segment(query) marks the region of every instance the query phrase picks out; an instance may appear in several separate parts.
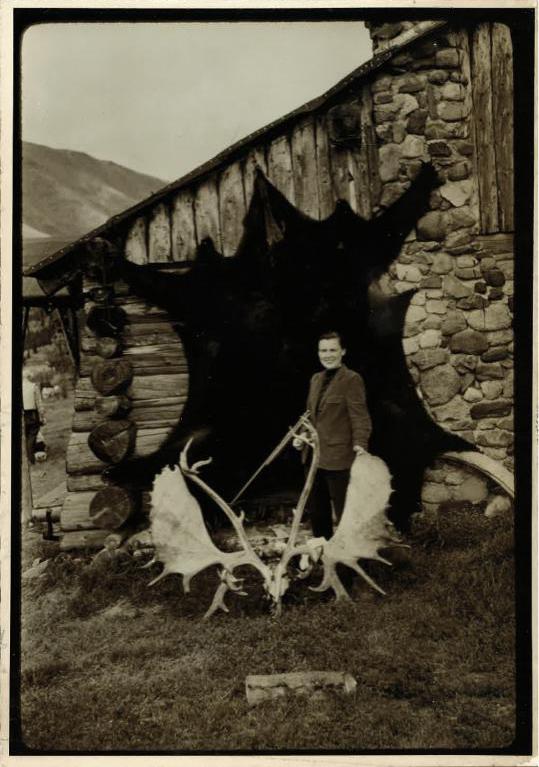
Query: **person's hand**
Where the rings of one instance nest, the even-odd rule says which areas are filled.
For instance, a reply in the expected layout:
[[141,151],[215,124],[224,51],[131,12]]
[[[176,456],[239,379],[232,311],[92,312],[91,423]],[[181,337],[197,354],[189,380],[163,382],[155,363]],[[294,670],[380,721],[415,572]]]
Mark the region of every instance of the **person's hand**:
[[295,437],[292,442],[293,447],[298,450],[299,450],[303,447],[304,443],[303,442],[299,437]]

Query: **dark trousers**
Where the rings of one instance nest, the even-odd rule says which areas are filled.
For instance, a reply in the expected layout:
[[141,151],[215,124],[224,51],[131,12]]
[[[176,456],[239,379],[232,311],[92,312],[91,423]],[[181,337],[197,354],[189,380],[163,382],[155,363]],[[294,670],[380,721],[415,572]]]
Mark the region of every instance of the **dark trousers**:
[[333,536],[332,506],[334,510],[337,520],[340,520],[344,506],[345,499],[350,473],[350,469],[338,470],[318,469],[315,476],[312,489],[308,499],[308,507],[313,535],[315,537],[324,537],[328,540]]
[[24,416],[26,447],[27,455],[28,459],[31,463],[35,463],[35,456],[36,440],[40,426],[40,421],[38,411],[34,409],[35,410],[24,410]]

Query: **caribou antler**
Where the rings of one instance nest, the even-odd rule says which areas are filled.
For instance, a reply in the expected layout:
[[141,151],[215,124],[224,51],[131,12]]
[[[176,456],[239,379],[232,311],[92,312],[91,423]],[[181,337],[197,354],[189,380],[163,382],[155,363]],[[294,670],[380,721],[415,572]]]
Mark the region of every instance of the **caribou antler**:
[[386,516],[386,510],[391,492],[391,477],[385,463],[379,458],[368,453],[357,455],[351,469],[343,513],[337,528],[331,539],[323,544],[322,562],[324,567],[324,573],[322,581],[318,587],[311,587],[313,591],[324,591],[331,587],[334,591],[337,599],[351,599],[336,572],[336,563],[342,563],[358,573],[371,586],[382,594],[386,594],[358,563],[358,559],[372,559],[389,565],[393,564],[379,554],[379,550],[391,545],[403,546],[392,524]]
[[[156,477],[151,496],[152,508],[150,516],[152,541],[155,547],[154,562],[159,561],[164,565],[162,573],[148,585],[152,585],[170,573],[182,573],[184,589],[188,593],[192,576],[213,565],[222,565],[221,581],[207,616],[219,608],[227,610],[222,598],[229,589],[240,593],[240,586],[232,571],[237,567],[248,564],[257,568],[265,578],[268,574],[268,568],[252,549],[243,530],[242,520],[232,512],[230,518],[238,533],[243,546],[242,550],[234,552],[224,552],[217,548],[211,539],[205,525],[199,504],[189,491],[179,466],[172,469],[167,467]],[[182,453],[181,462],[188,476],[195,478],[197,470],[208,461],[196,463],[191,469],[187,469],[187,458],[188,444]]]
[[[215,564],[221,565],[220,582],[205,618],[213,614],[217,609],[228,611],[223,598],[229,590],[241,594],[242,581],[233,576],[234,569],[242,565],[252,565],[262,574],[265,589],[276,605],[276,612],[280,612],[281,598],[289,584],[286,573],[289,560],[297,554],[312,553],[312,545],[296,546],[298,531],[305,504],[311,488],[318,461],[318,443],[316,431],[305,416],[298,422],[301,432],[291,431],[287,439],[298,437],[313,448],[310,469],[294,515],[291,533],[279,562],[274,571],[260,558],[253,548],[246,534],[243,523],[244,515],[235,513],[230,506],[198,476],[199,469],[212,460],[199,461],[189,468],[187,457],[192,440],[187,443],[180,457],[180,467],[166,468],[156,477],[151,495],[152,509],[150,516],[152,537],[155,548],[154,558],[150,564],[160,560],[164,566],[160,575],[152,581],[151,585],[172,572],[183,574],[184,589],[188,591],[191,578],[197,573]],[[199,504],[188,490],[184,475],[199,486],[223,511],[233,525],[242,549],[235,552],[224,552],[217,548],[211,539],[205,525]]]

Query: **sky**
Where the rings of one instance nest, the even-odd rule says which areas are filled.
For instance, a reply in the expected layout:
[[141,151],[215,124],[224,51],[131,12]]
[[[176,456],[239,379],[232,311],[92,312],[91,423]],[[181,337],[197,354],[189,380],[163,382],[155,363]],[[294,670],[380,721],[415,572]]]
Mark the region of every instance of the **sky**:
[[362,22],[121,23],[49,24],[31,27],[24,35],[22,53],[22,139],[56,148],[80,151],[170,181],[182,176],[238,140],[320,94],[372,56],[371,42]]

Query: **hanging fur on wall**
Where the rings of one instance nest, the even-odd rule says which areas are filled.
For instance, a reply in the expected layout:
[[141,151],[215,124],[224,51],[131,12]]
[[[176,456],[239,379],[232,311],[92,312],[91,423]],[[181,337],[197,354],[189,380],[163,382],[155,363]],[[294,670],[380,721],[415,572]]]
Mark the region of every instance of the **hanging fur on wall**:
[[[149,266],[137,266],[121,258],[118,268],[134,292],[168,311],[181,325],[179,330],[189,365],[189,397],[179,423],[158,451],[144,459],[128,460],[107,471],[114,482],[149,486],[163,466],[176,463],[181,449],[194,434],[193,455],[214,456],[208,480],[224,498],[231,498],[303,409],[310,377],[319,368],[316,353],[318,335],[331,329],[341,332],[347,352],[346,365],[362,373],[373,426],[370,451],[384,459],[394,479],[390,517],[401,529],[406,527],[411,514],[418,510],[424,469],[443,451],[469,449],[467,442],[442,430],[431,419],[417,395],[405,361],[401,340],[405,314],[414,290],[392,297],[377,290],[377,280],[397,257],[405,238],[428,207],[429,195],[438,182],[433,166],[425,163],[403,196],[382,214],[368,222],[354,213],[346,202],[339,201],[332,215],[320,222],[302,214],[258,172],[253,196],[244,224],[244,235],[235,257],[223,258],[209,239],[201,243],[192,269],[182,274],[164,274]],[[301,469],[296,455],[285,453],[252,490],[302,486]]]

